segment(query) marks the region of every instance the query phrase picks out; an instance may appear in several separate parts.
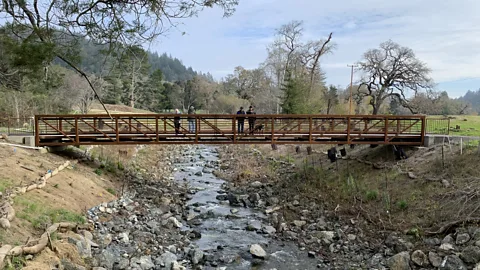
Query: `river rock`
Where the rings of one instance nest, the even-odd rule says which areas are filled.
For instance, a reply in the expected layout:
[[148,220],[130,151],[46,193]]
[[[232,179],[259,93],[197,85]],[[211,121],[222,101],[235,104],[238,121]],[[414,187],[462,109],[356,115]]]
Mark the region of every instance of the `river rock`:
[[115,262],[116,255],[110,250],[102,250],[101,254],[98,257],[99,266],[104,267],[108,269],[113,269],[113,266]]
[[172,263],[171,270],[185,270],[186,268],[179,263],[180,262],[175,261]]
[[431,264],[435,267],[439,267],[442,263],[442,259],[437,253],[430,251],[428,255],[428,258]]
[[462,245],[466,243],[470,240],[470,235],[467,233],[459,233],[456,238],[455,244],[456,243],[458,245]]
[[410,256],[408,252],[404,251],[395,255],[386,261],[388,265],[391,270],[410,270],[411,268],[409,264],[410,260]]
[[202,171],[198,171],[194,174],[197,176],[201,176],[199,177],[203,176],[203,172]]
[[385,241],[385,245],[388,247],[392,248],[396,253],[401,253],[401,252],[410,250],[413,246],[413,244],[397,236],[397,235],[393,233],[389,235]]
[[272,226],[265,226],[262,231],[267,234],[270,235],[272,235],[276,233],[276,229]]
[[249,220],[247,224],[246,230],[247,229],[249,231],[260,231],[262,229],[262,225],[260,221],[256,220]]
[[446,236],[445,236],[443,240],[442,239],[442,244],[445,243],[454,244],[455,242],[455,241],[451,235],[450,234]]
[[259,193],[253,193],[249,195],[248,200],[253,203],[258,203],[256,202],[260,201],[260,197]]
[[465,262],[471,264],[475,264],[479,262],[480,262],[480,247],[476,246],[469,246],[465,248],[460,255],[460,258]]
[[213,173],[213,169],[212,168],[204,167],[202,171],[204,173]]
[[154,268],[155,266],[151,259],[151,256],[141,256],[140,258],[134,257],[136,258],[132,258],[130,264],[132,267],[136,265],[137,265],[143,270],[149,270]]
[[255,181],[251,183],[250,186],[254,188],[259,188],[263,186],[263,184],[259,181]]
[[9,229],[11,226],[9,220],[6,218],[0,218],[0,227],[4,229]]
[[174,254],[168,251],[164,253],[161,256],[155,260],[155,264],[158,265],[163,266],[167,269],[171,269],[172,267],[172,263],[177,261],[177,256]]
[[178,228],[181,228],[183,226],[181,222],[179,221],[174,217],[169,217],[167,221],[167,224],[170,224]]
[[301,227],[305,225],[306,225],[306,221],[302,220],[294,220],[293,223],[296,227]]
[[422,251],[421,250],[417,250],[413,252],[411,256],[411,260],[417,265],[423,267],[427,266],[429,263],[427,255]]
[[130,239],[129,241],[129,237],[128,232],[122,232],[124,233],[120,233],[118,236],[118,237],[120,240],[121,241],[124,243],[129,243]]
[[257,244],[252,244],[250,248],[250,253],[255,257],[264,259],[267,255],[267,254],[263,248],[259,245]]
[[193,249],[193,251],[191,255],[192,261],[193,264],[196,265],[200,263],[203,259],[204,256],[204,252],[201,250],[197,248],[195,249]]
[[438,269],[441,270],[467,270],[467,268],[464,263],[458,256],[454,255],[448,255],[447,257],[446,255]]

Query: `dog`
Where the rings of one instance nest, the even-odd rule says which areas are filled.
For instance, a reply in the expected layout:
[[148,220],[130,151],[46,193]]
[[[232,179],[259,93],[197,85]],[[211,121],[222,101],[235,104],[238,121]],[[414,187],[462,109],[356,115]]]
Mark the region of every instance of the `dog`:
[[257,132],[259,133],[263,132],[264,128],[264,126],[265,125],[262,124],[254,126],[253,130],[250,131],[250,134],[253,134]]

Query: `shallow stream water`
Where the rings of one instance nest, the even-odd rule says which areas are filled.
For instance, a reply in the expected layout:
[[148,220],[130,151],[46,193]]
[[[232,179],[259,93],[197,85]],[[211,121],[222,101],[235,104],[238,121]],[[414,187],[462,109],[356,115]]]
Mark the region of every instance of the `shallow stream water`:
[[[196,191],[188,202],[190,218],[199,215],[193,225],[186,229],[195,229],[201,233],[201,238],[195,241],[196,245],[207,254],[214,254],[218,259],[218,266],[207,266],[203,269],[216,269],[223,266],[227,269],[243,270],[252,269],[302,270],[307,269],[316,269],[316,260],[307,256],[307,251],[301,250],[293,243],[274,240],[268,235],[254,231],[246,230],[248,224],[259,224],[266,225],[265,216],[261,211],[254,209],[230,206],[227,201],[220,201],[216,199],[217,195],[226,193],[221,186],[226,182],[211,173],[216,167],[219,157],[215,147],[201,146],[192,149],[175,164],[178,169],[174,178],[182,185],[187,184],[191,190]],[[269,255],[265,260],[253,258],[249,251],[251,244],[260,244]]]

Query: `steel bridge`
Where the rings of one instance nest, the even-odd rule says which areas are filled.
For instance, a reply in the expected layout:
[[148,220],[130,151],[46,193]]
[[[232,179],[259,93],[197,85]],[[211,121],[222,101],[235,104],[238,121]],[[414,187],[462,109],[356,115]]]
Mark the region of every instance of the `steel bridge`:
[[[407,145],[422,145],[424,141],[426,122],[425,116],[360,115],[284,115],[280,114],[270,115],[244,115],[244,118],[238,115],[200,114],[192,115],[180,114],[115,114],[110,116],[103,114],[86,114],[82,115],[35,115],[35,145],[40,146],[85,145],[155,144],[384,144]],[[244,120],[244,132],[238,132],[238,121]],[[189,120],[196,125],[194,130],[189,130]],[[253,122],[253,129],[249,131],[249,123]],[[175,130],[175,122],[180,123],[180,127]]]

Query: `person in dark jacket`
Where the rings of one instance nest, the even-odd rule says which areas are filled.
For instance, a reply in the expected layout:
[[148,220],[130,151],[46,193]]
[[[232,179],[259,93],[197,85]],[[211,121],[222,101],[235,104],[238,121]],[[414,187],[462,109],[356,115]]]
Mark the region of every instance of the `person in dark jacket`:
[[[195,118],[193,117],[188,117],[187,120],[188,120],[189,128],[189,132],[191,133],[195,133]],[[190,106],[188,112],[189,116],[190,115],[196,114],[194,106]]]
[[[248,116],[249,132],[251,133],[253,132],[255,127],[255,123],[256,117],[254,116]],[[254,110],[253,106],[250,106],[248,111],[245,113],[248,115],[254,115],[257,113]]]
[[244,122],[245,118],[246,117],[242,116],[246,114],[243,108],[244,107],[240,107],[240,110],[236,112],[237,116],[237,132],[240,133],[244,133]]
[[175,134],[178,135],[180,131],[180,125],[181,127],[180,120],[180,113],[179,109],[175,109],[175,114],[179,115],[177,116],[175,116],[174,119]]

